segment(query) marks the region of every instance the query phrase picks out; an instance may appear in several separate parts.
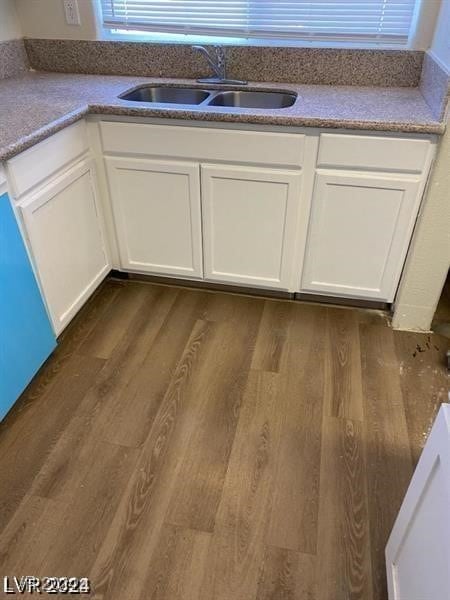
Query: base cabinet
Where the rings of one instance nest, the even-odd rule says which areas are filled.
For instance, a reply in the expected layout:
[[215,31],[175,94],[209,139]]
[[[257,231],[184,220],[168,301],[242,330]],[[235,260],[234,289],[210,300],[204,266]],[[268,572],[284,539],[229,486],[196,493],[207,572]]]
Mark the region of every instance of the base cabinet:
[[394,298],[420,201],[420,178],[412,176],[385,175],[330,171],[317,173],[314,190],[301,286],[301,291],[386,301],[391,302]]
[[176,276],[201,278],[203,274],[202,256],[200,190],[199,164],[174,161],[162,161],[143,159],[107,158],[106,162],[122,269],[128,270]]
[[28,198],[24,198],[19,205],[34,262],[56,334],[60,333],[110,270],[109,260],[101,223],[92,161],[85,160]]
[[292,288],[294,270],[296,233],[301,191],[301,171],[231,166],[201,165],[205,280],[287,290]]

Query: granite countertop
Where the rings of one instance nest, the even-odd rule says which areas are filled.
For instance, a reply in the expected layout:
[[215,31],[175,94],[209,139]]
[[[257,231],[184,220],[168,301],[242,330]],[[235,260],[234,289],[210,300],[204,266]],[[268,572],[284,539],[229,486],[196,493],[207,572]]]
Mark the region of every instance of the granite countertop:
[[394,88],[314,85],[300,85],[281,83],[253,83],[247,87],[259,89],[280,89],[297,92],[298,98],[292,107],[272,110],[224,108],[201,106],[167,107],[142,103],[130,103],[117,98],[124,91],[142,84],[156,83],[192,85],[192,80],[150,78],[126,76],[112,76],[32,72],[0,81],[0,160],[8,159],[59,130],[89,114],[121,115],[172,118],[192,120],[247,123],[273,125],[361,129],[397,132],[442,134],[446,128],[443,122],[436,119],[418,88]]

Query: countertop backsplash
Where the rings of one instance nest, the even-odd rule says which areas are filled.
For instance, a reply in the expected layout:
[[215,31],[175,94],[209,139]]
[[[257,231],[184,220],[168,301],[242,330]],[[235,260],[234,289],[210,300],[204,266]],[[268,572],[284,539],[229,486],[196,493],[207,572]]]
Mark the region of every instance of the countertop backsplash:
[[[228,77],[242,80],[279,82],[303,84],[397,87],[418,87],[424,55],[423,51],[393,50],[307,48],[239,46],[226,46]],[[206,60],[188,45],[156,44],[134,42],[38,39],[26,39],[25,43],[31,65],[35,70],[68,73],[180,78],[193,79],[210,74]]]
[[0,80],[10,77],[14,77],[29,70],[30,67],[23,39],[13,39],[15,40],[4,41],[0,41]]
[[430,53],[426,53],[424,59],[422,73],[419,86],[421,92],[437,119],[444,118],[450,96],[450,76],[446,72],[433,57]]

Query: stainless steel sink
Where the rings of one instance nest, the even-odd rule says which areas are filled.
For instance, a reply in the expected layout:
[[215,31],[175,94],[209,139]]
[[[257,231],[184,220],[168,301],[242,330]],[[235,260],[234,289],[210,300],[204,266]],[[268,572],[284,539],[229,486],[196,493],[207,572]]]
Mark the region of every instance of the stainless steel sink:
[[245,108],[270,109],[286,108],[293,105],[297,97],[296,93],[264,91],[224,91],[216,94],[207,104],[211,106],[236,107]]
[[277,109],[291,107],[296,100],[298,94],[282,91],[234,90],[224,90],[183,87],[175,87],[160,85],[144,85],[133,90],[126,92],[119,96],[123,100],[134,102],[159,103],[182,105],[196,105],[220,107],[250,108],[263,109]]
[[136,102],[160,103],[183,104],[198,105],[211,95],[212,92],[196,88],[156,86],[143,86],[125,93],[118,97],[124,100]]

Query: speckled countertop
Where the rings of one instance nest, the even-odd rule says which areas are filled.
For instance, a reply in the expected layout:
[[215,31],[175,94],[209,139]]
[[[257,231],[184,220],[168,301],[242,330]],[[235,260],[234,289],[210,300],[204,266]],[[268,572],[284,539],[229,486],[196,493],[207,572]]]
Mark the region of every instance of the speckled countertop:
[[43,73],[31,73],[0,81],[0,160],[8,159],[59,130],[88,114],[120,115],[173,118],[191,120],[248,123],[274,125],[343,128],[416,133],[443,133],[445,127],[443,122],[436,119],[418,88],[394,88],[256,83],[248,86],[259,89],[281,89],[297,92],[298,97],[293,107],[271,110],[223,108],[203,106],[192,106],[168,107],[123,101],[117,97],[128,89],[147,83],[156,83],[192,85],[192,80],[159,79],[138,77]]

